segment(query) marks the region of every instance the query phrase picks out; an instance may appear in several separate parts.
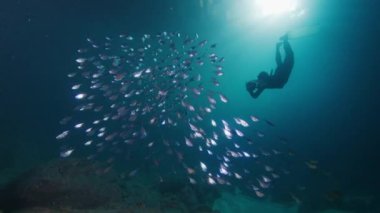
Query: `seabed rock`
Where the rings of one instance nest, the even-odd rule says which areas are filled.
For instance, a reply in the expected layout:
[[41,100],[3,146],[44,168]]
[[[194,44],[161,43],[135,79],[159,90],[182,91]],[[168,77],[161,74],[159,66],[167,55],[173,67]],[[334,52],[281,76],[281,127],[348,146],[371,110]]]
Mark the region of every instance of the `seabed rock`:
[[9,184],[6,188],[1,191],[0,198],[0,207],[6,212],[13,212],[17,210],[28,209],[39,207],[47,208],[45,212],[51,212],[47,209],[59,209],[61,210],[70,208],[81,209],[88,209],[103,206],[122,201],[122,192],[116,183],[116,177],[109,173],[105,174],[94,175],[95,171],[99,171],[100,167],[90,162],[86,161],[71,159],[67,160],[66,159],[52,162],[31,171],[23,175],[16,180]]
[[97,163],[85,160],[73,159],[64,159],[48,163],[24,174],[9,184],[0,191],[0,213],[6,213],[10,212],[15,213],[79,213],[118,213],[122,212],[131,213],[188,213],[192,212],[207,213],[213,212],[211,208],[213,202],[219,196],[217,190],[205,184],[192,185],[185,181],[168,180],[163,183],[158,183],[144,179],[144,174],[139,173],[140,176],[126,179],[114,172],[108,167],[101,166]]

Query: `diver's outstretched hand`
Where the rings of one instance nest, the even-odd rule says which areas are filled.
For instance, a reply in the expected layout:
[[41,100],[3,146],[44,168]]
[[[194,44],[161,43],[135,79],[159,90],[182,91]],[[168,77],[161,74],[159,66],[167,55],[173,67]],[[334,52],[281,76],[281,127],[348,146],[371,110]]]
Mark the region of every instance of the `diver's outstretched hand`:
[[246,83],[246,90],[250,92],[251,91],[253,91],[256,87],[256,83],[254,81],[250,81]]

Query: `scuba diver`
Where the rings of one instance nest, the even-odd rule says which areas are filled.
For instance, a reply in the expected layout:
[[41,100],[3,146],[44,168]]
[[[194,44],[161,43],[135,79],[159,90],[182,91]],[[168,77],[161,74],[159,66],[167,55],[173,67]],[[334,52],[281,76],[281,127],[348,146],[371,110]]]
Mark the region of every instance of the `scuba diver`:
[[[253,80],[246,83],[246,88],[249,93],[253,98],[257,98],[263,91],[265,89],[280,89],[284,87],[288,80],[294,64],[294,54],[292,49],[288,41],[288,35],[286,34],[280,38],[281,42],[277,43],[276,48],[276,61],[277,67],[273,74],[273,68],[270,74],[267,72],[263,71],[259,73],[256,80]],[[280,48],[282,45],[285,52],[285,57],[283,62],[281,59]]]

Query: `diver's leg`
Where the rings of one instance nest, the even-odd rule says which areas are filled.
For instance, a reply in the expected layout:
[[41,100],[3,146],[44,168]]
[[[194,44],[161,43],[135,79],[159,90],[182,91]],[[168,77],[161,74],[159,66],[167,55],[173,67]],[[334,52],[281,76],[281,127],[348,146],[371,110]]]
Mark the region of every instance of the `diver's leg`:
[[276,48],[276,54],[275,58],[277,66],[278,68],[282,63],[282,61],[280,51],[280,47],[282,43],[277,43]]
[[294,54],[292,49],[288,41],[283,41],[284,45],[283,47],[285,52],[285,56],[284,61],[281,68],[281,77],[282,87],[286,84],[292,71],[294,64]]
[[286,39],[283,43],[283,46],[285,53],[284,65],[290,67],[288,68],[292,69],[294,62],[294,54],[292,49],[288,41]]
[[283,42],[285,54],[291,56],[289,55],[293,55],[293,51],[291,47],[289,42],[287,41],[285,41]]

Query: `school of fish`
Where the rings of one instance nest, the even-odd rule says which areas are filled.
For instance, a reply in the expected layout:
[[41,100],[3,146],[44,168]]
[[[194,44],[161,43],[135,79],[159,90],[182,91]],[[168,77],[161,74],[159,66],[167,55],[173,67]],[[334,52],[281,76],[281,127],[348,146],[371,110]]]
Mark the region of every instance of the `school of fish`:
[[[280,155],[282,152],[274,149],[266,150],[259,145],[266,135],[254,127],[258,123],[264,121],[253,115],[246,118],[238,116],[230,118],[220,118],[213,112],[221,104],[229,104],[229,98],[218,89],[220,80],[224,74],[223,66],[224,58],[216,53],[217,45],[200,39],[198,35],[185,35],[178,33],[163,32],[153,35],[145,34],[139,37],[133,37],[129,35],[120,35],[105,38],[99,41],[88,38],[85,47],[77,51],[77,71],[68,74],[75,103],[72,115],[63,118],[60,123],[64,129],[55,138],[62,144],[61,157],[67,157],[81,153],[88,153],[89,159],[105,153],[108,162],[116,161],[114,156],[120,156],[126,160],[127,175],[134,176],[147,165],[156,168],[157,176],[162,180],[169,175],[185,175],[190,183],[195,184],[201,182],[211,184],[232,185],[242,180],[258,197],[262,197],[275,179],[288,172],[282,168],[277,169],[267,163],[266,158]],[[268,126],[275,126],[272,122],[266,120]]]

